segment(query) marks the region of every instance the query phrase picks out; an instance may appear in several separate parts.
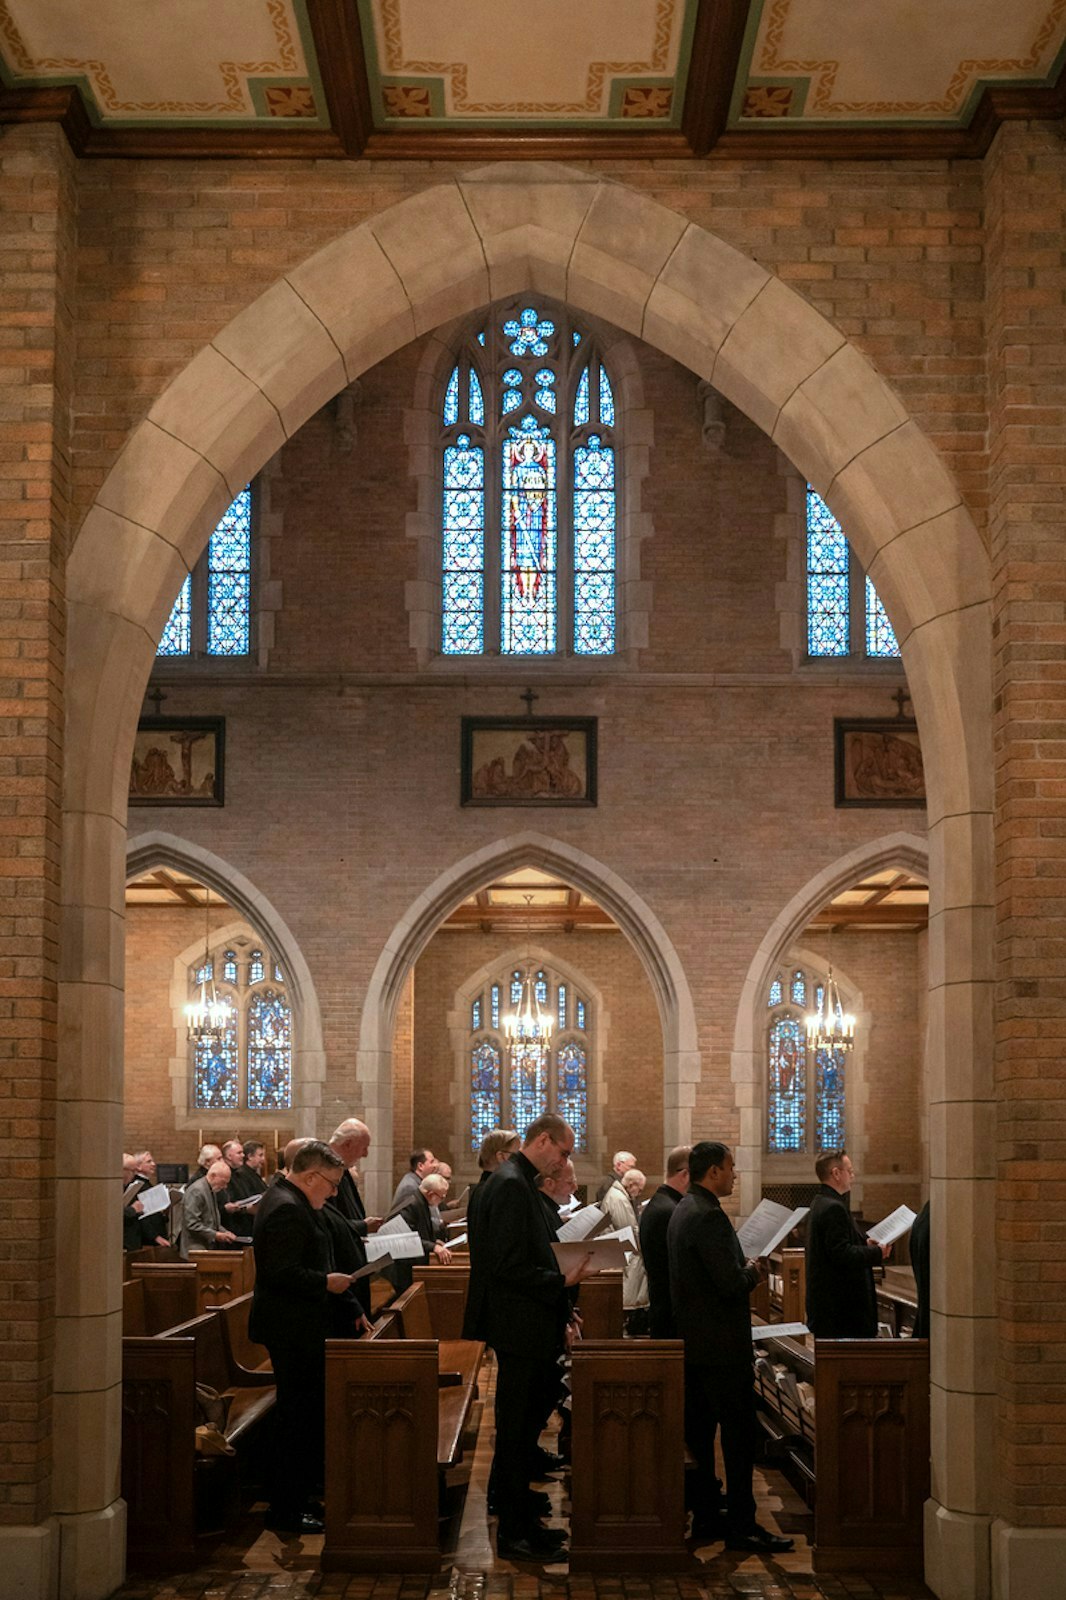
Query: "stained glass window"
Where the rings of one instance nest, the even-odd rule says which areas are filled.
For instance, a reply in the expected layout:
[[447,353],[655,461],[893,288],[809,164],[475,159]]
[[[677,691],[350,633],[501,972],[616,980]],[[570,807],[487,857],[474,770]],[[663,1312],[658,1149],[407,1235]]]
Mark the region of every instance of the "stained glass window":
[[768,1005],[772,1007],[780,1004],[782,1000],[782,986],[780,978],[775,978],[772,982],[770,986],[768,998]]
[[806,1003],[806,980],[802,971],[796,971],[793,975],[791,986],[791,999],[794,1004],[802,1006]]
[[227,950],[224,955],[223,976],[225,983],[236,984],[238,975],[236,953],[231,950]]
[[807,488],[807,612],[808,654],[813,657],[839,658],[862,652],[868,658],[899,658],[899,647],[888,616],[869,576],[864,576],[861,583],[844,530],[821,498],[809,484]]
[[[479,655],[496,648],[504,655],[541,656],[563,652],[603,657],[616,651],[617,454],[614,441],[615,403],[610,379],[594,350],[575,355],[582,334],[540,307],[519,302],[469,343],[449,373],[442,402],[442,652],[447,655]],[[501,532],[498,546],[485,532],[496,524]]]
[[575,1138],[575,1152],[585,1153],[588,1147],[587,1130],[588,1082],[586,1049],[575,1041],[567,1041],[557,1052],[556,1068],[557,1072],[556,1111],[573,1127]]
[[770,1152],[803,1151],[806,1143],[806,1048],[804,1031],[798,1019],[782,1015],[771,1024],[769,1044],[768,1117],[767,1147]]
[[236,496],[211,535],[205,554],[183,584],[162,635],[156,654],[167,658],[203,653],[213,656],[239,656],[248,654],[251,646],[251,585],[252,489],[249,485]]
[[248,1014],[248,1107],[252,1110],[288,1110],[292,1102],[291,1069],[291,1015],[289,1006],[280,994],[269,988],[255,994],[250,1003]]
[[533,971],[533,990],[542,1007],[554,1005],[559,1029],[551,1048],[542,1053],[532,1044],[511,1046],[501,1031],[503,1005],[508,999],[513,1007],[521,1002],[524,972],[512,968],[489,983],[487,1008],[484,991],[470,998],[470,1027],[465,1049],[470,1075],[470,1148],[475,1152],[486,1133],[504,1124],[521,1132],[547,1109],[563,1115],[575,1130],[577,1151],[588,1150],[590,1038],[585,1022],[592,1019],[589,1004],[575,995],[570,984],[547,966]]
[[501,1125],[501,1062],[500,1051],[495,1045],[483,1040],[476,1044],[471,1053],[471,1149],[476,1151],[487,1134]]
[[227,1028],[222,1040],[218,1042],[204,1040],[196,1041],[194,1056],[194,1107],[199,1110],[225,1110],[237,1108],[239,1101],[239,1080],[236,1023],[234,1019]]
[[212,981],[214,973],[214,966],[212,960],[208,959],[197,968],[195,981],[197,985]]
[[821,1151],[842,1149],[846,1142],[845,1119],[845,1073],[846,1053],[838,1049],[829,1049],[816,1052],[816,1148]]
[[264,960],[262,952],[256,948],[251,955],[249,965],[249,982],[256,983],[262,980],[265,974]]

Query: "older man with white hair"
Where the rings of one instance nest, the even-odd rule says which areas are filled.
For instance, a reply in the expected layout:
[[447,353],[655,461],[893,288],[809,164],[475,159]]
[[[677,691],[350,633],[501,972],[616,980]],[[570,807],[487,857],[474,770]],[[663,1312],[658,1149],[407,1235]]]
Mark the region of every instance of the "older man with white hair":
[[[417,1195],[403,1206],[394,1214],[404,1220],[410,1230],[419,1234],[425,1253],[423,1259],[446,1265],[451,1263],[452,1255],[445,1245],[436,1240],[431,1208],[441,1206],[448,1193],[448,1181],[434,1172],[423,1178]],[[409,1287],[413,1279],[413,1260],[406,1259],[397,1262],[388,1272],[398,1291]]]
[[604,1178],[596,1191],[596,1202],[601,1204],[612,1185],[623,1178],[626,1172],[636,1167],[637,1163],[636,1157],[632,1152],[625,1150],[618,1150],[613,1157],[611,1174]]
[[183,1200],[183,1217],[180,1241],[180,1254],[187,1259],[190,1249],[216,1249],[236,1245],[236,1235],[221,1226],[218,1196],[227,1187],[230,1177],[230,1167],[220,1159],[211,1164],[205,1176],[192,1182],[186,1189]]

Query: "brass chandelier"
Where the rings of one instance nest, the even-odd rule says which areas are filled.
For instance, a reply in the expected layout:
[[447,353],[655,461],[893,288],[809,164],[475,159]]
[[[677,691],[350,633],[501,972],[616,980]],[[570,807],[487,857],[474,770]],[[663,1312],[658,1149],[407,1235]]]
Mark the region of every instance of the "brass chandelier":
[[[553,1019],[550,1012],[539,1000],[531,950],[522,980],[521,993],[517,1004],[503,1019],[503,1029],[512,1063],[519,1059],[526,1063],[537,1057],[542,1064],[549,1051],[553,1028]],[[533,895],[525,894],[527,913],[527,944],[531,936],[531,906]]]
[[228,1000],[218,996],[214,982],[213,965],[210,958],[210,927],[209,923],[210,889],[206,888],[205,904],[205,944],[204,957],[200,972],[199,995],[185,1005],[184,1010],[190,1040],[215,1044],[222,1042],[230,1023],[233,1008]]

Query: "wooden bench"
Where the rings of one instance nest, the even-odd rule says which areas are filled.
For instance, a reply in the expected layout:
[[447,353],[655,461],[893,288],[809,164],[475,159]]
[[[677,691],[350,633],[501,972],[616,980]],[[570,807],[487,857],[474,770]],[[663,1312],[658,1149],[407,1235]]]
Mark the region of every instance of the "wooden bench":
[[255,1287],[254,1252],[249,1246],[240,1250],[218,1251],[190,1250],[188,1260],[195,1266],[197,1274],[197,1309],[202,1312],[214,1308],[240,1296]]
[[237,1449],[248,1442],[274,1405],[273,1374],[247,1370],[231,1362],[222,1316],[210,1311],[154,1337],[123,1338],[122,1449],[122,1493],[127,1503],[128,1556],[131,1564],[146,1570],[172,1570],[196,1558],[196,1476],[215,1480],[235,1465],[232,1458],[196,1455],[194,1431],[201,1420],[196,1403],[196,1384],[205,1384],[231,1399],[224,1431],[226,1439]]
[[788,1391],[761,1367],[757,1371],[757,1389],[763,1423],[794,1483],[814,1509],[813,1565],[816,1571],[887,1570],[908,1575],[921,1575],[923,1559],[923,1505],[929,1494],[929,1341],[912,1339],[820,1340],[811,1343],[785,1338],[760,1341],[768,1362],[788,1368],[799,1383],[814,1384],[814,1412],[796,1404]]
[[585,1341],[621,1340],[623,1336],[623,1311],[622,1272],[612,1270],[597,1274],[581,1282],[576,1305],[582,1319],[582,1336]]
[[447,1266],[423,1264],[414,1267],[413,1282],[424,1284],[434,1338],[452,1340],[461,1338],[470,1276],[469,1262]]
[[687,1570],[692,1563],[685,1544],[684,1453],[680,1446],[684,1423],[684,1361],[681,1341],[592,1341],[584,1339],[573,1348],[571,1382],[573,1399],[570,1572],[606,1573]]
[[191,1319],[198,1312],[197,1275],[195,1266],[177,1259],[170,1262],[134,1262],[130,1268],[132,1281],[143,1283],[144,1333],[153,1336]]
[[370,1339],[326,1341],[326,1456],[332,1467],[327,1476],[325,1510],[326,1531],[321,1561],[324,1570],[397,1572],[436,1572],[441,1561],[439,1515],[442,1489],[449,1484],[474,1436],[478,1373],[485,1348],[478,1342],[434,1339],[425,1284],[418,1282],[396,1299],[376,1324]]

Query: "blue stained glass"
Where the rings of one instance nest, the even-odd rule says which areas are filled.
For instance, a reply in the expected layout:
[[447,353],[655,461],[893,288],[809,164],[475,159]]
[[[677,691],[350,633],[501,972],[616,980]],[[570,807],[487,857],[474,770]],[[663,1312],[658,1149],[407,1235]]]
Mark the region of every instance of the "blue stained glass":
[[255,995],[248,1009],[248,1106],[250,1110],[290,1110],[292,1101],[291,1062],[291,1011],[283,996],[269,988]]
[[779,978],[775,978],[772,982],[770,986],[768,998],[768,1005],[771,1007],[781,1004],[782,1000],[782,985]]
[[534,396],[536,404],[542,409],[554,414],[557,408],[557,401],[555,393],[549,389],[537,389]]
[[519,389],[508,389],[503,392],[501,407],[502,414],[506,415],[520,407],[522,403],[522,395]]
[[537,384],[550,389],[555,383],[555,375],[550,368],[541,368],[536,372],[535,377]]
[[480,381],[476,372],[471,368],[469,372],[469,420],[474,426],[484,426],[485,416],[484,399]]
[[521,972],[517,970],[513,972],[510,988],[510,998],[512,1007],[517,1006],[521,1003],[523,985]]
[[807,495],[807,580],[808,654],[813,657],[841,657],[850,654],[849,581],[849,547],[842,529],[819,495],[808,484]]
[[567,1024],[567,990],[565,984],[559,984],[557,998],[558,1002],[558,1024],[561,1029],[565,1028]]
[[238,1080],[236,1014],[231,1008],[230,1021],[220,1042],[201,1040],[196,1043],[194,1059],[194,1105],[197,1110],[219,1110],[236,1108],[238,1104]]
[[556,649],[556,582],[557,528],[555,440],[528,415],[519,427],[511,429],[503,445],[501,578],[502,648],[503,654],[550,654]]
[[769,1028],[767,1149],[771,1152],[803,1151],[806,1143],[806,1047],[803,1027],[795,1017],[778,1017]]
[[212,981],[214,969],[212,960],[208,959],[196,970],[195,981],[198,987],[203,983]]
[[582,334],[575,329],[572,333],[572,339],[573,347],[575,348],[581,343]]
[[578,1000],[576,1006],[576,1026],[581,1031],[586,1031],[586,1008],[584,1000]]
[[574,652],[581,655],[610,655],[615,649],[615,539],[616,517],[614,453],[593,434],[587,444],[574,450],[573,528],[574,532]]
[[899,646],[895,634],[884,607],[869,576],[865,579],[866,589],[866,652],[869,657],[880,658],[898,658],[900,654]]
[[161,638],[156,652],[158,656],[167,657],[189,655],[191,648],[191,600],[192,580],[190,575],[184,580]]
[[791,986],[791,999],[794,1004],[801,1006],[806,1003],[806,981],[802,971],[796,971],[793,976]]
[[224,953],[223,978],[226,983],[236,984],[238,980],[238,974],[236,953],[230,950]]
[[587,1151],[588,1076],[586,1050],[575,1041],[569,1041],[560,1048],[557,1054],[557,1081],[556,1110],[574,1130],[575,1138],[574,1147],[576,1152],[583,1153]]
[[484,646],[484,542],[485,524],[484,457],[482,449],[472,446],[468,435],[463,434],[444,451],[442,643],[443,654],[480,654]]
[[815,991],[815,1011],[822,1012],[825,1001],[825,990],[823,985],[817,984]]
[[821,1151],[842,1149],[846,1142],[845,1117],[845,1070],[846,1052],[835,1048],[816,1051],[815,1064],[816,1118],[816,1148]]
[[523,380],[521,372],[516,368],[508,368],[503,375],[502,381],[506,387],[520,387]]
[[477,335],[477,341],[480,346],[484,347],[486,343],[486,335],[485,331],[480,331]]
[[488,1041],[481,1041],[471,1051],[471,1105],[470,1142],[472,1151],[477,1151],[486,1135],[501,1125],[502,1117],[501,1092],[501,1067],[499,1051]]
[[542,357],[548,354],[547,340],[554,334],[554,324],[549,319],[541,318],[534,308],[524,308],[517,319],[511,319],[504,323],[503,332],[510,341],[510,353],[517,358],[532,356]]
[[249,968],[249,983],[261,982],[265,975],[264,961],[262,951],[255,950],[251,953]]
[[499,1028],[500,1018],[500,986],[494,983],[491,988],[490,995],[491,1024],[494,1029]]
[[273,974],[275,982],[284,982],[284,974],[280,965],[275,962],[273,969]]
[[582,373],[576,390],[574,410],[574,426],[585,426],[589,421],[589,395],[590,391],[589,368],[585,367]]
[[544,1053],[538,1044],[532,1042],[512,1047],[509,1079],[511,1118],[514,1126],[523,1136],[527,1127],[547,1110],[547,1088]]
[[482,1007],[481,999],[479,998],[472,1003],[471,1012],[471,1027],[472,1031],[477,1031],[481,1029]]
[[445,397],[443,415],[445,425],[450,426],[455,425],[459,419],[459,366],[455,365],[448,382]]
[[601,366],[599,370],[600,388],[599,413],[599,420],[602,426],[613,426],[615,419],[615,412],[612,388],[606,370]]
[[538,1004],[546,1007],[548,998],[548,987],[545,973],[542,970],[537,972],[534,983],[534,988],[535,998]]
[[250,566],[252,499],[250,485],[235,498],[212,534],[208,549],[208,587],[207,654],[229,656],[247,654],[250,646],[250,612],[251,578]]

